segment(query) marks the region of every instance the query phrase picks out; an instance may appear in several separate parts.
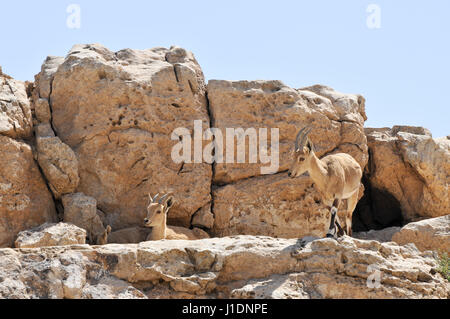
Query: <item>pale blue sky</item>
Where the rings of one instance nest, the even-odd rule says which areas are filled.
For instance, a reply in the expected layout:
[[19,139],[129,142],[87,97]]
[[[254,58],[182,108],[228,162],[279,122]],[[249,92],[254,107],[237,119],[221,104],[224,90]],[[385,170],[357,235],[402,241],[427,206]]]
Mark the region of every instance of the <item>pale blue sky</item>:
[[[159,46],[179,45],[193,51],[202,67],[207,79],[249,80],[256,79],[278,79],[295,88],[321,83],[347,93],[362,93],[367,99],[366,109],[369,119],[365,126],[382,127],[398,124],[425,126],[437,137],[450,134],[448,122],[450,115],[449,89],[450,63],[450,0],[415,0],[351,0],[287,1],[241,0],[141,1],[85,0],[59,1],[50,0],[30,1],[19,0],[11,1],[1,0],[0,5],[0,64],[5,72],[20,80],[31,80],[40,69],[41,64],[47,55],[65,55],[73,44],[99,42],[113,50],[128,48],[144,49]],[[73,2],[81,6],[81,29],[68,29],[66,7]],[[381,7],[381,29],[368,29],[366,8],[371,2]]]

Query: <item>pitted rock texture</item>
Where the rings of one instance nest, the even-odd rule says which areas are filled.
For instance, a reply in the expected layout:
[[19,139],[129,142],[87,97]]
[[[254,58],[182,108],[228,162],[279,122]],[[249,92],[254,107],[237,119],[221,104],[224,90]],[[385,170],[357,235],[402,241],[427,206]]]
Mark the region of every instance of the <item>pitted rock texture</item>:
[[61,141],[71,147],[78,159],[80,181],[76,191],[81,192],[96,199],[99,207],[107,216],[114,230],[141,225],[146,213],[148,202],[148,193],[154,194],[172,191],[178,202],[169,215],[170,222],[190,227],[191,215],[211,202],[210,189],[212,170],[211,165],[174,163],[171,157],[172,146],[180,141],[171,140],[171,134],[177,127],[193,128],[194,120],[202,120],[205,129],[209,127],[209,122],[203,74],[192,53],[178,47],[143,50],[126,49],[114,53],[98,44],[92,45],[75,45],[65,58],[48,58],[37,78],[37,97],[48,99],[52,114],[52,125]]
[[38,132],[36,140],[37,146],[38,162],[42,170],[48,181],[49,186],[57,200],[63,195],[73,193],[76,189],[79,183],[78,168],[78,161],[75,154],[69,146],[61,142],[61,141],[58,137],[46,136],[38,136],[42,132]]
[[404,223],[446,215],[450,212],[450,141],[447,137],[434,139],[426,129],[419,127],[396,126],[391,129],[366,129],[370,151],[370,161],[366,171],[366,176],[372,188],[386,192],[395,198],[399,203]]
[[56,212],[54,203],[50,192],[39,170],[38,166],[33,157],[32,150],[28,144],[0,135],[0,243],[0,247],[12,247],[17,234],[21,231],[25,230],[38,226],[47,222],[52,222],[56,221]]
[[27,139],[31,138],[33,125],[32,120],[32,114],[29,100],[28,100],[25,83],[14,79],[7,75],[2,73],[1,68],[0,69],[0,135],[7,136],[16,139],[22,138],[23,139]]
[[62,223],[54,224],[47,223],[29,230],[23,231],[19,233],[15,242],[15,248],[33,248],[46,247],[59,246],[82,245],[86,243],[86,237],[87,235],[85,230],[74,225]]
[[[268,129],[267,136],[271,147],[271,128],[279,128],[279,167],[274,175],[262,176],[261,168],[269,165],[260,162],[255,164],[232,164],[227,163],[215,165],[213,196],[214,200],[213,212],[215,216],[214,234],[220,236],[245,234],[295,238],[309,235],[324,236],[329,226],[330,215],[329,210],[321,201],[321,197],[308,176],[302,176],[294,180],[290,179],[285,172],[290,168],[293,159],[292,153],[296,136],[300,129],[306,126],[313,128],[309,137],[314,143],[318,158],[330,154],[344,152],[353,156],[364,169],[368,160],[367,142],[363,127],[366,119],[364,98],[359,95],[343,94],[324,86],[316,86],[295,90],[278,81],[221,81],[213,80],[208,82],[208,95],[212,125],[220,129],[224,135],[222,144],[227,145],[225,134],[227,128],[258,129]],[[340,215],[345,216],[346,202],[341,205]],[[249,159],[249,145],[247,140],[246,151],[247,163]],[[234,146],[235,154],[238,146],[236,142]]]
[[82,193],[73,193],[75,194],[64,195],[62,198],[62,203],[64,207],[64,222],[75,225],[87,231],[87,235],[91,244],[98,244],[99,240],[104,234],[106,229],[103,223],[102,218],[97,209],[97,202],[94,198],[87,196]]
[[450,215],[446,215],[446,216],[428,219],[408,224],[401,229],[392,237],[392,241],[402,245],[410,243],[414,243],[418,249],[423,251],[430,250],[437,252],[445,252],[450,254]]
[[[165,241],[147,242],[136,245],[79,246],[13,250],[9,249],[0,250],[0,276],[4,279],[0,283],[0,297],[7,298],[184,298],[188,299],[203,298],[305,298],[449,298],[449,285],[440,274],[435,272],[436,260],[429,254],[420,252],[413,246],[402,247],[392,243],[381,244],[374,241],[362,241],[347,237],[338,242],[332,239],[309,241],[278,239],[266,237],[239,236],[229,238],[188,241]],[[374,270],[379,271],[376,281],[380,285],[372,286]]]

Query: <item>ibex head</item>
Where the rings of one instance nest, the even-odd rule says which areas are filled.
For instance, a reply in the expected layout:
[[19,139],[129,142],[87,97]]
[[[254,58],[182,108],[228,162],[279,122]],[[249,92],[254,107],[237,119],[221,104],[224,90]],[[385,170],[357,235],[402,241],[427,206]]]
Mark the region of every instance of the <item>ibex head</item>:
[[158,193],[153,199],[150,194],[149,196],[150,200],[150,204],[147,208],[147,216],[144,221],[144,227],[152,227],[160,225],[166,221],[166,217],[168,212],[175,202],[173,195],[169,193],[161,197],[160,198]]
[[312,129],[305,127],[298,133],[296,139],[295,143],[295,147],[293,155],[294,159],[290,171],[289,169],[288,177],[294,178],[299,176],[308,171],[310,164],[310,160],[313,156],[314,152],[314,147],[313,143],[309,140],[308,136]]

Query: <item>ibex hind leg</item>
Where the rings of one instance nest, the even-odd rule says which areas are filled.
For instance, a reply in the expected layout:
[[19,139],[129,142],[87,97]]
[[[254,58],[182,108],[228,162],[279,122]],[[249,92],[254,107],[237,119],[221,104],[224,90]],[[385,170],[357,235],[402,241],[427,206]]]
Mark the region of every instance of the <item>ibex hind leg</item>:
[[345,233],[339,221],[339,218],[337,213],[340,202],[338,199],[335,199],[331,208],[331,219],[329,229],[326,236],[328,238],[335,238],[343,236]]
[[346,223],[347,233],[349,236],[352,236],[352,216],[355,209],[357,205],[359,196],[359,191],[356,191],[348,200],[346,219]]

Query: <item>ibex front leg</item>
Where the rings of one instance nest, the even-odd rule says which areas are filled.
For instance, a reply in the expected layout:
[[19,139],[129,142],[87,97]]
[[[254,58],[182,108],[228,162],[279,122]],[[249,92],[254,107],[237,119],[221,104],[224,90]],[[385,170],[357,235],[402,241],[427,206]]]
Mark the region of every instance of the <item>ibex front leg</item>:
[[[344,235],[345,233],[339,222],[339,218],[337,214],[340,203],[340,199],[335,199],[331,208],[331,220],[330,224],[329,229],[326,236],[328,238],[336,238]],[[336,225],[337,227],[339,229],[336,229]]]

